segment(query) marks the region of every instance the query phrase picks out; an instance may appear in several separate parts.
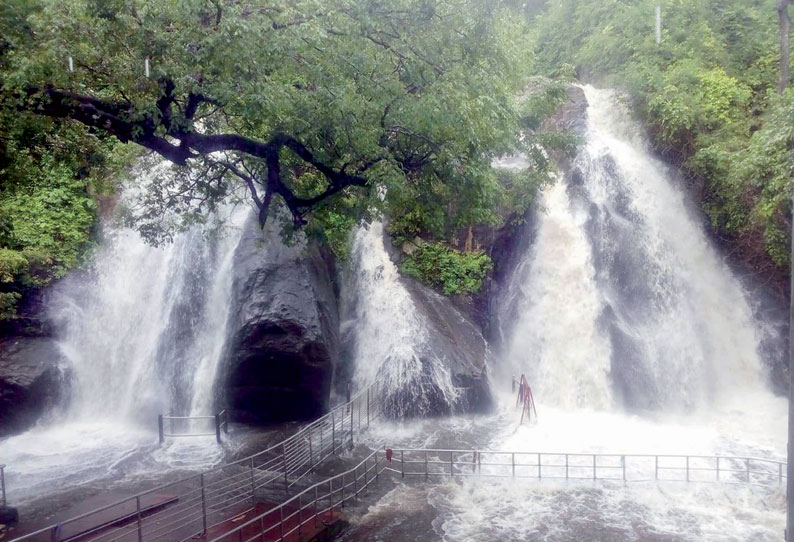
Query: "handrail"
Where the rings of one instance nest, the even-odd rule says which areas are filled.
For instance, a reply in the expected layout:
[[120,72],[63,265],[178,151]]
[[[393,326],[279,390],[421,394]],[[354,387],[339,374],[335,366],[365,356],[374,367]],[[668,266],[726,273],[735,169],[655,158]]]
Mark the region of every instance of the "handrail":
[[[185,491],[178,496],[196,495],[180,515],[167,525],[177,525],[176,530],[192,529],[191,523],[201,522],[200,528],[180,540],[187,540],[235,515],[244,504],[253,500],[257,491],[262,491],[269,485],[280,484],[286,492],[310,472],[323,460],[335,454],[345,442],[353,442],[356,426],[360,431],[381,413],[376,384],[370,384],[346,402],[332,409],[326,414],[304,426],[291,436],[263,450],[237,460],[161,485],[16,538],[8,542],[22,542],[49,533],[48,541],[58,542],[65,526],[113,508],[134,505],[133,515],[137,517],[138,541],[155,540],[168,534],[163,532],[151,538],[145,531],[148,526],[143,520],[142,500],[164,490]],[[241,471],[246,471],[245,484],[229,481],[242,476]],[[160,517],[159,511],[149,515],[154,521]],[[237,468],[237,472],[227,476],[226,471]],[[220,477],[219,481],[208,482],[212,477]],[[231,499],[217,500],[226,498],[230,494],[234,495]],[[223,410],[218,416],[227,414]]]
[[[493,477],[578,479],[599,480],[621,480],[625,483],[650,480],[650,478],[629,479],[629,461],[635,463],[653,459],[653,465],[645,465],[646,469],[653,469],[653,481],[719,482],[734,482],[768,486],[775,479],[780,487],[786,478],[786,461],[745,456],[719,456],[675,454],[636,454],[568,452],[541,452],[519,451],[434,449],[406,448],[390,450],[400,465],[400,476],[466,476],[479,475]],[[713,479],[692,479],[692,473],[713,473]],[[682,479],[665,478],[660,475],[666,472],[678,472]],[[590,460],[586,463],[570,463],[572,458]],[[598,463],[599,459],[613,459],[613,464]],[[527,457],[535,457],[533,462],[516,461]],[[406,470],[406,465],[419,465],[418,469]],[[620,477],[605,475],[620,470]],[[670,464],[669,460],[684,460],[675,464]],[[509,461],[499,461],[500,457],[509,457]]]
[[4,474],[4,470],[6,466],[5,464],[0,464],[0,506],[7,506],[6,489]]

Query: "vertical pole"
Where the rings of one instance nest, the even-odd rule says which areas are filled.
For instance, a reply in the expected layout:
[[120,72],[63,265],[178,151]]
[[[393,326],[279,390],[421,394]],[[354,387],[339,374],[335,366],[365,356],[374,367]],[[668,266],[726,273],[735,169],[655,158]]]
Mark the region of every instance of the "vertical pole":
[[567,454],[565,454],[565,477],[567,481],[569,478],[569,455]]
[[625,455],[622,455],[621,458],[622,473],[622,477],[624,485],[626,485],[626,459]]
[[310,456],[309,461],[310,469],[313,473],[314,471],[314,459],[312,441],[312,436],[310,432],[309,437],[309,448]]
[[428,453],[429,452],[425,451],[424,454],[425,476],[427,481],[429,476],[428,461]]
[[512,393],[515,393],[516,380],[514,374],[512,377]]
[[749,458],[747,458],[745,459],[746,463],[746,469],[747,483],[749,484],[751,480],[750,477],[750,462]]
[[511,453],[512,474],[512,477],[515,478],[515,453]]
[[162,414],[158,414],[158,427],[159,443],[162,444],[164,443],[164,427],[163,416]]
[[346,388],[346,402],[349,404],[351,401],[351,386],[349,382],[348,381]]
[[315,485],[314,490],[314,522],[315,526],[317,525],[318,505],[318,487],[319,486]]
[[593,476],[593,480],[597,480],[597,465],[596,456],[594,453],[592,456]]
[[370,388],[367,388],[366,394],[367,400],[367,428],[369,428],[370,422]]
[[332,423],[332,454],[335,455],[335,433],[336,435],[335,426],[335,414],[332,410],[332,417],[331,415]]
[[138,542],[142,542],[143,538],[142,531],[142,518],[140,500],[140,496],[136,496],[136,512],[137,528]]
[[659,469],[658,460],[659,460],[658,456],[655,456],[655,480],[659,481],[658,480],[658,473]]
[[[789,356],[788,360],[789,374],[789,393],[787,463],[787,514],[786,533],[790,532],[794,527],[794,369],[794,324],[794,273],[790,281],[789,333]],[[794,255],[794,228],[791,237],[791,254]],[[792,537],[787,535],[786,540],[791,542]],[[794,206],[794,191],[792,194],[792,203]]]
[[720,481],[720,458],[718,455],[716,458],[716,471],[717,481]]
[[218,444],[221,444],[221,429],[220,414],[216,414],[215,417],[216,435],[216,439]]
[[148,79],[150,76],[150,66],[149,57],[146,57],[145,60],[145,75]]
[[345,495],[344,497],[345,491],[345,474],[343,471],[342,475],[341,484],[341,504],[344,509],[345,503]]
[[255,484],[254,463],[254,459],[255,458],[251,457],[250,464],[250,474],[251,484],[252,498],[252,502],[255,502]]
[[783,464],[782,463],[778,463],[779,471],[779,486],[782,486],[782,468]]
[[284,483],[285,491],[287,494],[289,493],[288,478],[287,457],[286,450],[286,442],[282,446],[283,467],[284,469]]
[[4,471],[5,465],[0,464],[0,489],[3,491],[0,495],[0,502],[2,506],[6,506],[7,502],[6,493],[6,489],[4,477]]
[[203,534],[206,534],[207,530],[207,522],[206,505],[205,484],[204,475],[202,472],[200,475],[201,490],[202,512],[203,530]]
[[284,538],[284,524],[283,509],[283,505],[279,507],[280,517],[279,521],[280,529],[280,538],[281,542],[283,542]]
[[453,453],[455,452],[450,451],[450,476],[453,477],[454,475],[454,468]]
[[70,55],[68,58],[68,66],[69,72],[74,72],[74,66],[73,59]]
[[662,31],[661,5],[657,5],[655,9],[655,24],[656,44],[658,45],[661,43]]
[[402,450],[400,451],[401,471],[401,477],[403,478],[405,477],[404,458],[404,451]]
[[686,456],[686,481],[689,482],[690,480],[690,460],[689,456]]

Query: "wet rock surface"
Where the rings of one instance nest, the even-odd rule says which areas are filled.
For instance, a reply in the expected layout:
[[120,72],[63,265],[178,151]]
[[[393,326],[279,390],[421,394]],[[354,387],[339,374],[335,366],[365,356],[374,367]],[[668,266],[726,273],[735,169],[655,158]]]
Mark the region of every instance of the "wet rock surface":
[[327,410],[332,376],[339,349],[339,320],[334,280],[333,263],[324,249],[313,243],[299,241],[291,246],[285,245],[275,231],[266,230],[263,234],[253,217],[248,223],[235,255],[233,291],[234,301],[230,321],[225,380],[223,385],[224,401],[234,420],[249,422],[281,421],[314,418]]

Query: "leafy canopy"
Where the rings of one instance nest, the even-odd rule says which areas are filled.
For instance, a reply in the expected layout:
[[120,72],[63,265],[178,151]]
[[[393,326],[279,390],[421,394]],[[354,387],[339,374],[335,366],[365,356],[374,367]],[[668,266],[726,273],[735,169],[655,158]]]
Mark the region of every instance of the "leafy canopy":
[[[416,202],[438,232],[472,222],[492,220],[501,191],[490,161],[494,156],[515,151],[521,145],[532,148],[532,138],[518,139],[523,107],[517,99],[530,66],[523,18],[515,16],[514,3],[485,0],[351,0],[336,2],[313,0],[240,1],[236,0],[16,0],[0,11],[0,35],[6,36],[0,59],[3,108],[74,120],[126,142],[136,142],[178,164],[178,174],[147,185],[134,215],[144,234],[154,241],[170,235],[162,219],[167,212],[195,221],[244,188],[258,206],[263,224],[274,201],[287,207],[293,225],[310,225],[321,230],[346,224],[345,216],[365,216],[371,212],[403,213]],[[149,58],[150,78],[143,73]],[[67,70],[71,55],[75,71]]]

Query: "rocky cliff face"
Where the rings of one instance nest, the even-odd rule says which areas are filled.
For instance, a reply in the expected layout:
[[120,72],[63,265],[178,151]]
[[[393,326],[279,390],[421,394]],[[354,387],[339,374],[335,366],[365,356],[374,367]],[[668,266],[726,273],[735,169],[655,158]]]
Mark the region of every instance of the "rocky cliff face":
[[0,437],[24,431],[33,425],[53,408],[66,394],[68,379],[61,367],[63,357],[49,327],[43,319],[43,308],[41,303],[37,301],[24,308],[20,319],[0,325]]
[[271,225],[263,234],[253,216],[248,223],[235,255],[233,291],[234,300],[230,326],[223,387],[224,403],[237,421],[264,422],[313,418],[327,410],[332,377],[339,350],[339,322],[333,262],[326,250],[313,243],[300,241],[291,246],[284,245]]

